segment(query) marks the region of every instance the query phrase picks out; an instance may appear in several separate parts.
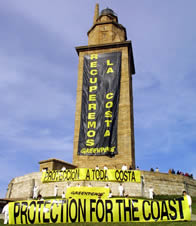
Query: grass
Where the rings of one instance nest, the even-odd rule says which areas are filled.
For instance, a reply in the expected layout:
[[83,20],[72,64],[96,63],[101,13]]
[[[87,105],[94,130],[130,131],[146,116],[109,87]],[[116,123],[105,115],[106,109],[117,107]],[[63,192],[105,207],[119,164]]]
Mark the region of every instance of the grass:
[[[194,222],[169,222],[153,223],[155,222],[149,223],[118,223],[107,223],[108,226],[129,226],[127,225],[136,226],[140,225],[145,226],[163,226],[167,225],[172,226],[196,226],[196,221]],[[70,224],[58,224],[58,226],[66,226],[64,225],[71,226],[92,226],[90,225],[97,226],[104,226],[106,223],[72,223]],[[2,225],[3,226],[3,220],[0,220],[0,226]],[[44,226],[50,226],[53,224],[44,224]],[[41,225],[35,224],[33,224],[39,226]]]
[[196,215],[196,197],[193,197],[192,200],[192,213]]

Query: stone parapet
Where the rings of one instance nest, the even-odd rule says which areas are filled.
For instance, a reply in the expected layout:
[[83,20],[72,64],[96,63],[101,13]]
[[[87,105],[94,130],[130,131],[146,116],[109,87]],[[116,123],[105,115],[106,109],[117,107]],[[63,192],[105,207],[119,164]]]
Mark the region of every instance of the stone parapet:
[[196,180],[181,175],[171,174],[156,172],[141,171],[141,175],[143,178],[143,186],[142,184],[144,196],[148,197],[148,192],[150,187],[154,188],[154,193],[157,195],[181,195],[183,190],[187,190],[188,193],[193,196],[196,196]]
[[[196,180],[180,175],[176,175],[164,173],[155,172],[141,171],[141,176],[142,178],[141,183],[124,182],[123,184],[125,191],[125,195],[131,196],[142,197],[148,197],[149,193],[149,188],[152,187],[156,195],[181,195],[183,190],[187,190],[188,193],[192,196],[196,196]],[[44,197],[50,197],[54,195],[54,188],[56,184],[58,187],[58,195],[60,196],[64,190],[65,194],[68,183],[72,186],[77,186],[78,182],[82,186],[88,186],[89,181],[60,182],[44,183],[41,182],[41,178],[42,172],[37,172],[29,174],[23,176],[14,178],[9,184],[7,193],[6,198],[17,199],[31,199],[33,194],[33,188],[36,184],[39,188],[39,193]],[[111,189],[114,196],[119,196],[118,190],[119,182],[111,182],[91,181],[92,187],[104,187],[108,183]]]

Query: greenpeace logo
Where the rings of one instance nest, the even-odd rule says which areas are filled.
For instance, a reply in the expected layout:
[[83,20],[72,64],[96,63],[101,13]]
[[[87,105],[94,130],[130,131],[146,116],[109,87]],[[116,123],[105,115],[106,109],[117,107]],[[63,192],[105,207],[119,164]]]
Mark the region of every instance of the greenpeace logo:
[[104,193],[98,192],[91,192],[77,191],[72,191],[71,194],[73,195],[77,195],[92,196],[97,196],[101,197],[105,194]]

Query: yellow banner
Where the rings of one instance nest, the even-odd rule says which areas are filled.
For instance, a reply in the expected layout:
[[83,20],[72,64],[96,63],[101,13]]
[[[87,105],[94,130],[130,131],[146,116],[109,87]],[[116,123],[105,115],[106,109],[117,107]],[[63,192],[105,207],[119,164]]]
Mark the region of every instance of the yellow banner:
[[9,224],[32,224],[55,223],[91,222],[148,222],[171,221],[190,221],[191,216],[187,198],[182,197],[174,200],[159,201],[153,200],[145,200],[134,198],[135,199],[125,198],[97,199],[72,199],[58,200],[36,201],[35,200],[21,201],[9,203]]
[[109,196],[109,188],[99,187],[68,187],[66,191],[66,198],[86,198],[84,199],[90,198],[94,198],[94,199],[98,198],[107,199]]
[[141,174],[139,170],[122,170],[116,169],[118,170],[112,169],[105,170],[99,169],[99,170],[84,168],[77,168],[75,169],[68,169],[64,171],[62,170],[46,171],[42,173],[42,183],[47,182],[52,182],[73,181],[103,181],[124,182],[133,182],[140,183],[141,179]]

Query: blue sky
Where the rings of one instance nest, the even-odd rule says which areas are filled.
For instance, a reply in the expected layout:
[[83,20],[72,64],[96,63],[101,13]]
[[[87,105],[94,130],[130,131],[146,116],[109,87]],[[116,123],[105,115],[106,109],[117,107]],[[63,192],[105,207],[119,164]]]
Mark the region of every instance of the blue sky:
[[128,40],[132,40],[136,72],[133,78],[135,133],[136,165],[145,170],[158,167],[161,172],[167,172],[169,168],[191,173],[196,177],[196,157],[195,153],[196,139],[196,47],[195,42],[196,38],[195,15],[196,0],[150,0],[96,1],[92,0],[52,1],[17,0],[19,1],[0,1],[0,26],[1,30],[0,41],[0,139],[0,197],[5,197],[7,186],[12,178],[34,172],[39,171],[39,161],[55,157],[72,163],[77,75],[78,57],[74,48],[78,46],[87,45],[87,31],[92,27],[95,2],[100,3],[100,10],[108,7],[114,10],[118,15],[119,23],[126,27]]

